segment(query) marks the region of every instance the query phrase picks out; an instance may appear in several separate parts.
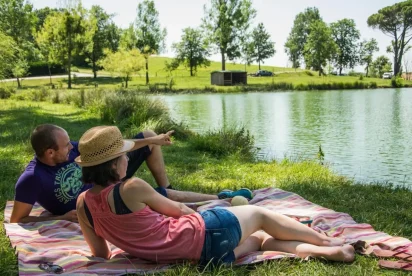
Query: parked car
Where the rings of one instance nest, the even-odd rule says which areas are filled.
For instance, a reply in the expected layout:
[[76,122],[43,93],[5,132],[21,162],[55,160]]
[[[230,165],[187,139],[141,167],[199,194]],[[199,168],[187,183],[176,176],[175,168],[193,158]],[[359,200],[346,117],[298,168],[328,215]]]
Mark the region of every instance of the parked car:
[[392,77],[392,73],[388,72],[386,73],[384,73],[382,77],[384,79],[391,79]]
[[273,76],[273,73],[269,71],[265,70],[258,70],[255,74],[255,76]]

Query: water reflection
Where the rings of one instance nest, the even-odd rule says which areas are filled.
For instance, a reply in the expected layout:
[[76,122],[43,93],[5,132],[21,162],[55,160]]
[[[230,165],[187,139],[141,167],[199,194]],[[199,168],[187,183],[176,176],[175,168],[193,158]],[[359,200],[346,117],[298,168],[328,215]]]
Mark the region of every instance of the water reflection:
[[412,131],[412,92],[407,89],[380,89],[376,90],[307,92],[224,94],[161,96],[169,106],[173,117],[188,124],[190,128],[198,132],[232,126],[245,126],[255,137],[256,146],[260,148],[259,157],[268,159],[288,157],[295,158],[312,158],[316,156],[319,145],[322,145],[326,161],[332,164],[333,169],[339,173],[365,181],[389,181],[397,183],[406,183],[412,185]]

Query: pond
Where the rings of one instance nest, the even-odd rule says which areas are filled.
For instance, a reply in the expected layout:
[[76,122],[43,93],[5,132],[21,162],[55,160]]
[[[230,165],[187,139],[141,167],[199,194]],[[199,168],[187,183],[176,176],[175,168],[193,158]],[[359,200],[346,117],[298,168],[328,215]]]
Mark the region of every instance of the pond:
[[223,127],[241,126],[246,128],[253,134],[259,157],[265,159],[282,159],[286,157],[296,160],[303,158],[317,158],[320,144],[325,156],[325,160],[335,172],[363,182],[388,182],[412,185],[412,89],[377,89],[369,90],[286,92],[227,94],[165,95],[156,97],[162,98],[169,107],[173,118],[187,124],[191,130],[201,133]]

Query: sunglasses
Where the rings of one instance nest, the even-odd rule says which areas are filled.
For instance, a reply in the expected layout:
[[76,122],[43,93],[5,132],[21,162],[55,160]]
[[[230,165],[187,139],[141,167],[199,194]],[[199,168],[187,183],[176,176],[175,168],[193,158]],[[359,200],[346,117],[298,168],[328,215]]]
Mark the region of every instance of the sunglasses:
[[54,263],[48,262],[44,262],[46,263],[38,264],[40,265],[38,267],[42,270],[48,272],[48,273],[61,274],[65,271],[64,270],[61,266],[53,264]]

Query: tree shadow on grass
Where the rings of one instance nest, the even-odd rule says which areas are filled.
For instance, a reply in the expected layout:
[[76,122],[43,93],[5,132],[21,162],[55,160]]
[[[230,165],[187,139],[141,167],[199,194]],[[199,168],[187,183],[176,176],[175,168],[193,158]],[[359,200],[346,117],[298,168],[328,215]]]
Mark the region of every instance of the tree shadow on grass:
[[[74,78],[72,79],[72,83],[74,86],[79,85],[86,86],[95,87],[96,83],[98,85],[121,85],[122,83],[122,78],[118,77],[99,77],[95,79],[92,77],[80,77],[78,78]],[[69,80],[65,79],[61,81],[67,86],[68,81]]]

